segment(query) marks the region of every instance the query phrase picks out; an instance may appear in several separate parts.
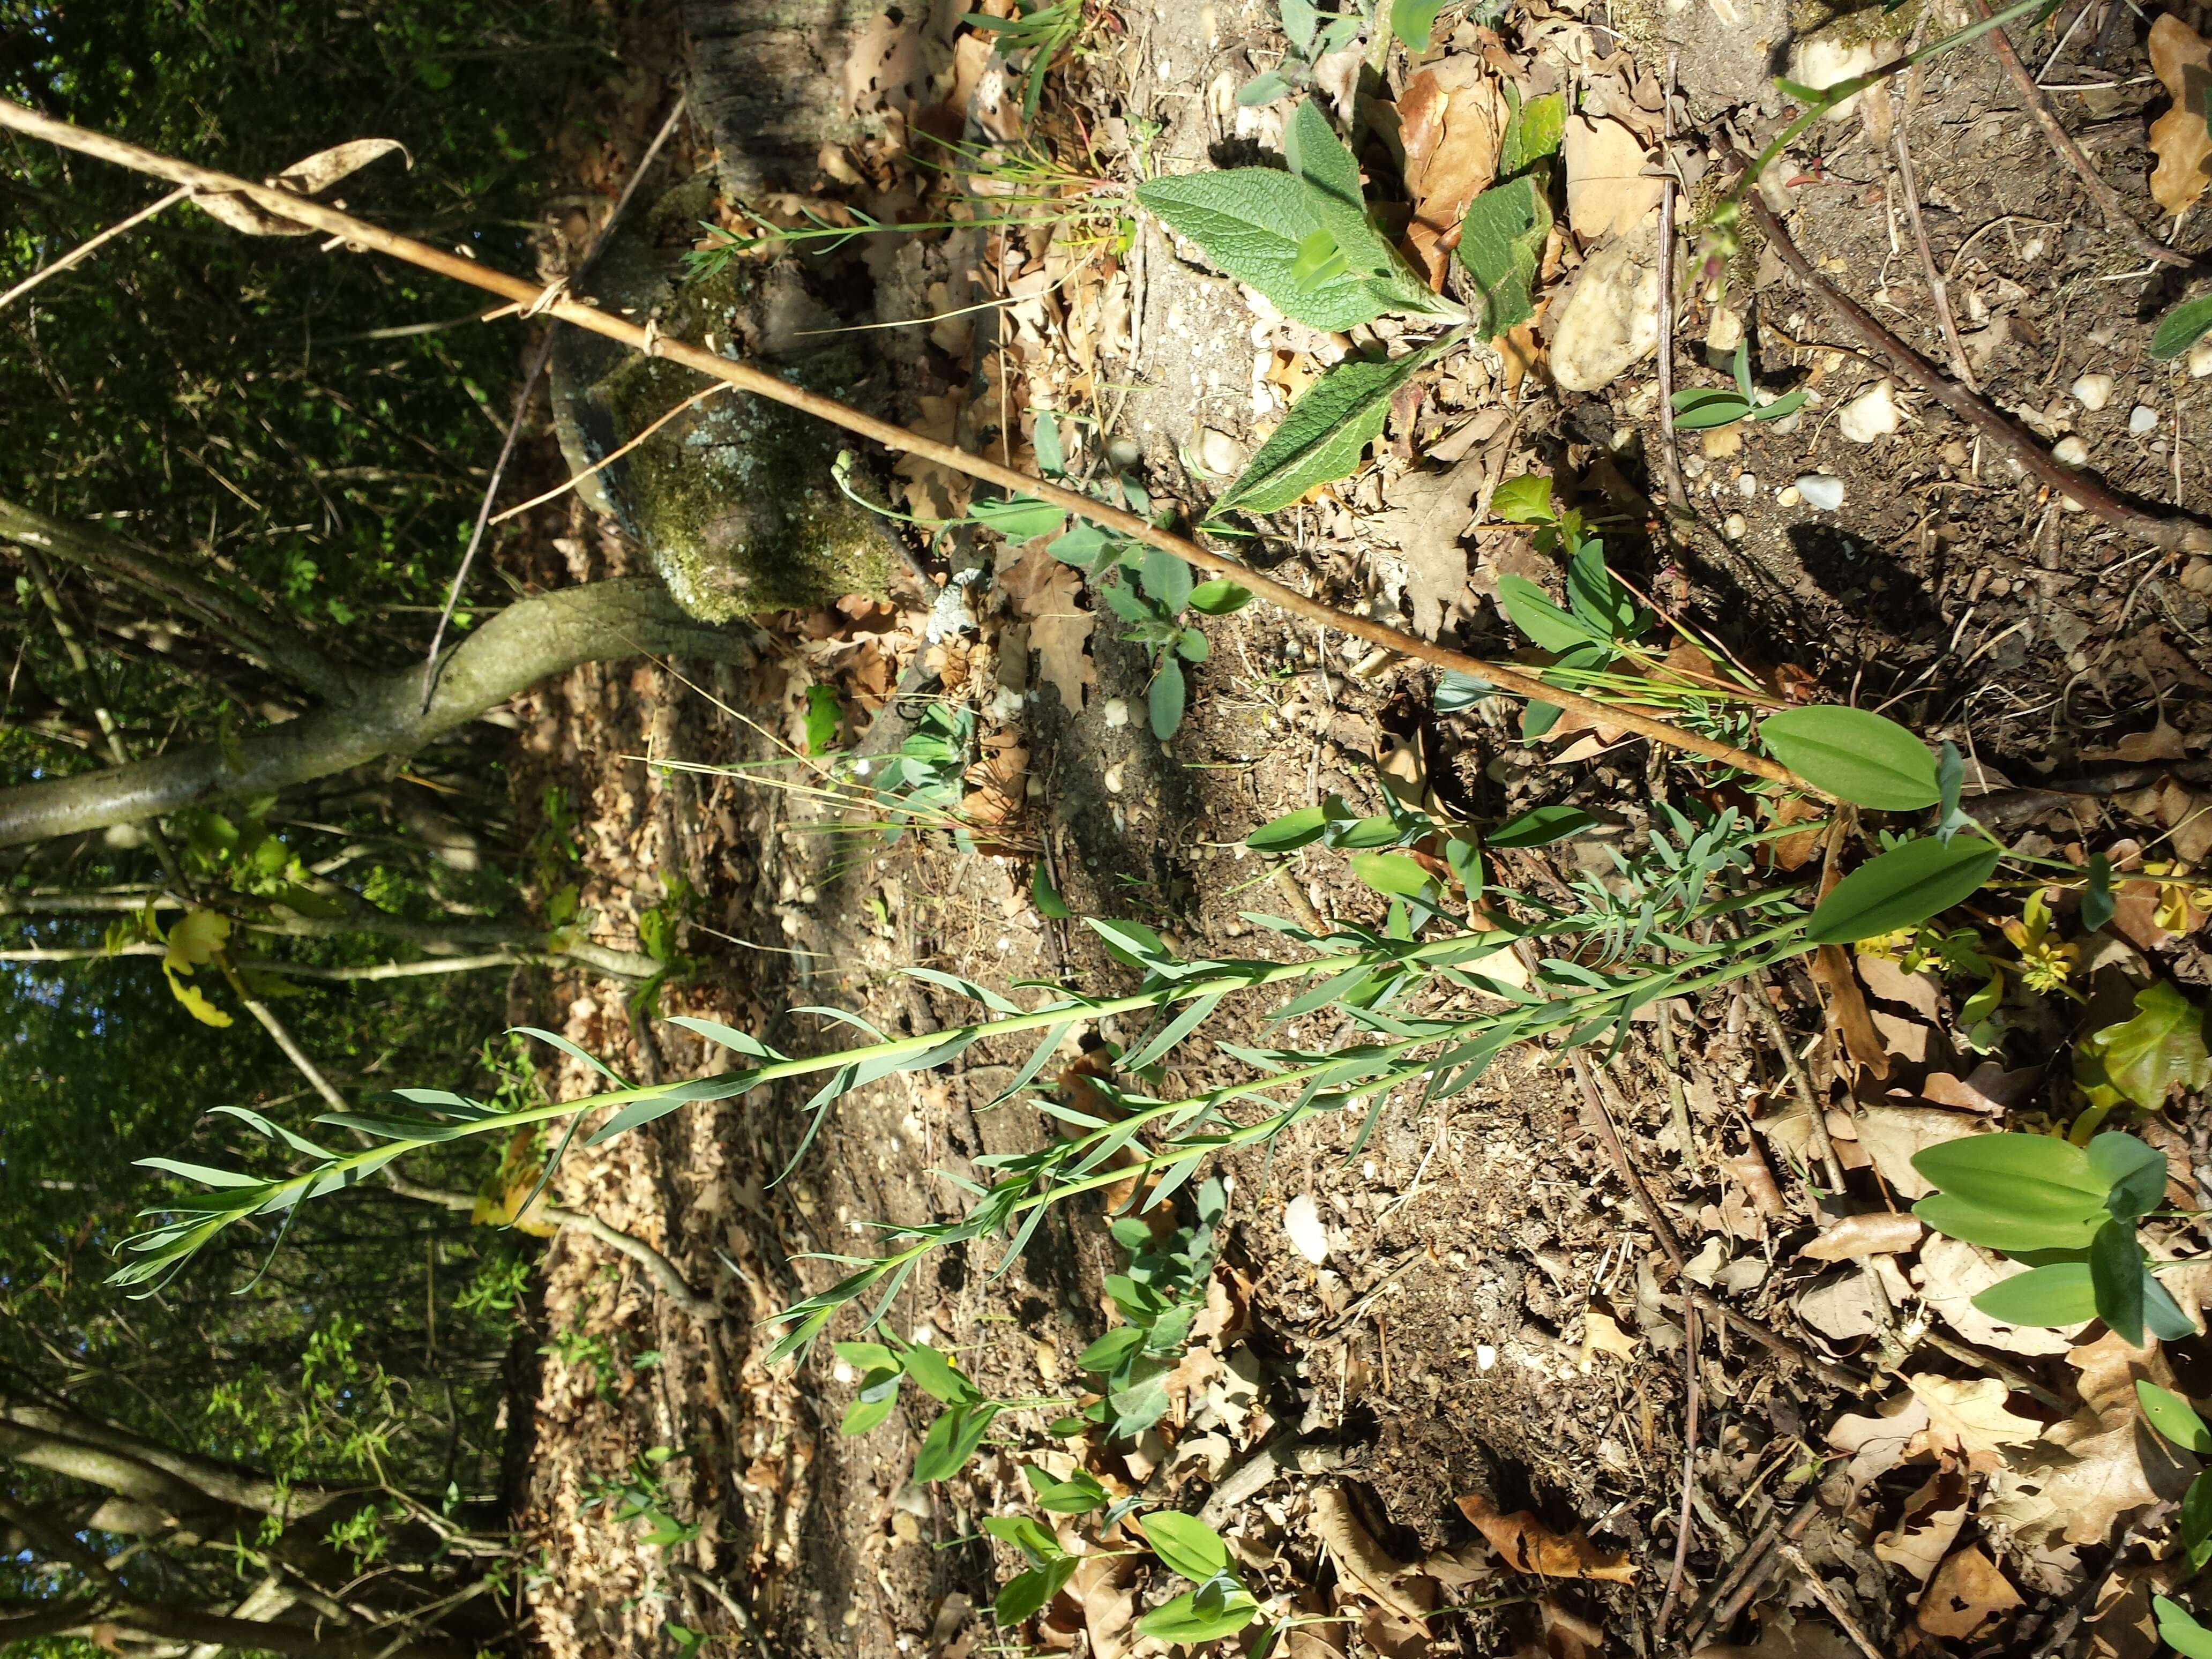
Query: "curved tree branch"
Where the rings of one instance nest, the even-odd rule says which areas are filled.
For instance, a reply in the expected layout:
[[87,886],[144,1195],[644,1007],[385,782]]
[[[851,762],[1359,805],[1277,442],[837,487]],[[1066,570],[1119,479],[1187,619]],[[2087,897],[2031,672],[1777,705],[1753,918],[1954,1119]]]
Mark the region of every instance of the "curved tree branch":
[[533,684],[586,662],[656,653],[729,659],[744,650],[734,635],[697,623],[682,612],[657,579],[629,577],[516,600],[442,658],[428,707],[422,705],[422,673],[416,667],[362,678],[352,701],[312,713],[228,746],[208,744],[102,770],[0,791],[0,847],[142,820],[220,799],[275,792],[384,757],[407,755],[444,736]]

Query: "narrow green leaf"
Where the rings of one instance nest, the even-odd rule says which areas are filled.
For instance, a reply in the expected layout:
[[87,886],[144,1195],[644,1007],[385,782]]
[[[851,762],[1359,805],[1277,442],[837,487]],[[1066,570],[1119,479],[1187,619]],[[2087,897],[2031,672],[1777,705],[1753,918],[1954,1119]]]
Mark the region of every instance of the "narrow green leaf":
[[2092,1176],[2106,1183],[2106,1207],[2116,1218],[2131,1222],[2150,1213],[2163,1201],[2167,1174],[2167,1155],[2140,1139],[2124,1133],[2107,1132],[2094,1135],[2085,1150]]
[[1246,1591],[1239,1590],[1225,1597],[1216,1608],[1200,1607],[1197,1592],[1186,1592],[1149,1613],[1137,1622],[1139,1632],[1167,1643],[1196,1646],[1232,1634],[1250,1624],[1259,1613],[1258,1604]]
[[1081,1558],[1063,1554],[1043,1565],[1029,1569],[1003,1585],[993,1605],[993,1619],[1002,1626],[1016,1625],[1042,1611],[1060,1593],[1081,1562]]
[[1393,31],[1407,50],[1418,56],[1428,48],[1437,17],[1444,4],[1444,0],[1393,0],[1389,18]]
[[2138,1379],[2136,1384],[2136,1396],[2148,1422],[2164,1438],[2201,1456],[2212,1454],[2212,1430],[2184,1397],[2147,1380]]
[[1145,1539],[1159,1559],[1174,1572],[1201,1584],[1223,1571],[1228,1564],[1227,1546],[1219,1534],[1197,1517],[1171,1510],[1159,1510],[1145,1516],[1141,1523]]
[[1296,400],[1279,426],[1213,506],[1216,514],[1233,509],[1258,514],[1273,512],[1291,504],[1314,488],[1346,477],[1357,469],[1365,447],[1382,434],[1392,398],[1430,359],[1431,352],[1417,352],[1394,360],[1349,359],[1334,367]]
[[1328,829],[1328,820],[1323,809],[1320,805],[1297,809],[1279,817],[1260,827],[1246,837],[1245,844],[1254,851],[1276,854],[1285,853],[1321,840]]
[[1882,811],[1911,811],[1936,805],[1941,794],[1935,759],[1921,739],[1903,726],[1872,712],[1834,704],[1792,708],[1770,716],[1759,726],[1760,740],[1770,754],[1819,788],[1855,805]]
[[900,1352],[903,1370],[927,1393],[943,1402],[951,1404],[969,1402],[980,1397],[975,1384],[957,1370],[946,1358],[930,1346],[918,1343],[907,1346]]
[[1039,914],[1049,919],[1064,920],[1072,918],[1073,913],[1054,885],[1043,860],[1040,859],[1034,870],[1032,885],[1032,901]]
[[2201,1473],[2192,1480],[2182,1501],[2179,1515],[2179,1529],[2188,1564],[2191,1572],[2201,1571],[2212,1558],[2212,1476]]
[[1483,836],[1484,844],[1492,848],[1525,848],[1546,845],[1583,833],[1597,825],[1600,820],[1581,809],[1563,804],[1535,807],[1514,817]]
[[2185,1659],[2212,1659],[2212,1630],[2208,1630],[2179,1603],[2164,1595],[2152,1597],[2159,1638]]
[[1960,836],[1948,845],[1932,838],[1912,839],[1880,855],[1844,878],[1814,912],[1804,937],[1812,944],[1846,944],[1916,926],[1971,896],[1995,871],[2001,850],[1985,839]]
[[1499,577],[1496,595],[1513,623],[1541,649],[1563,653],[1598,641],[1591,629],[1551,600],[1533,581],[1515,574]]
[[949,1406],[933,1423],[916,1456],[912,1479],[920,1485],[951,1477],[960,1469],[980,1446],[1000,1407],[994,1401],[977,1404]]
[[1734,389],[1705,388],[1675,392],[1671,402],[1677,429],[1696,430],[1724,427],[1744,419],[1752,412],[1753,405]]
[[2142,1253],[2132,1224],[2108,1218],[2090,1243],[2088,1261],[2097,1313],[2115,1333],[2134,1347],[2143,1346],[2144,1277]]
[[1156,738],[1164,743],[1173,738],[1184,716],[1188,692],[1185,675],[1176,656],[1171,653],[1164,659],[1151,686],[1148,696],[1149,726]]
[[1389,895],[1412,896],[1422,892],[1432,879],[1426,869],[1413,858],[1396,853],[1370,853],[1355,855],[1350,861],[1354,877],[1375,890]]

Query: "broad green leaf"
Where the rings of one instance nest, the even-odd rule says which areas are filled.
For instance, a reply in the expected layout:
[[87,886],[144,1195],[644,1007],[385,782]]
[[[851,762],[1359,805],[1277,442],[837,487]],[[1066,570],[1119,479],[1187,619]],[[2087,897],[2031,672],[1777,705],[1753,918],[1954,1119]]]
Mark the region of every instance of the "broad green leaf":
[[1395,259],[1389,245],[1368,219],[1357,159],[1338,137],[1319,100],[1309,97],[1285,125],[1282,147],[1291,172],[1313,188],[1317,198],[1316,205],[1334,252],[1353,274],[1369,276],[1392,274]]
[[2159,1638],[2185,1659],[2212,1659],[2212,1632],[2200,1624],[2179,1603],[2164,1595],[2154,1595],[2153,1606],[2156,1617]]
[[1630,637],[1638,630],[1640,612],[1635,599],[1613,578],[1605,564],[1602,543],[1594,540],[1583,544],[1569,562],[1565,581],[1571,613],[1586,624],[1594,635],[1609,638]]
[[2163,361],[2180,356],[2212,327],[2212,292],[2180,302],[2160,319],[2154,331],[2148,349],[2151,357]]
[[916,1458],[911,1479],[923,1485],[950,1477],[962,1468],[980,1446],[1000,1407],[994,1402],[948,1406],[932,1424]]
[[1146,1333],[1143,1328],[1130,1323],[1114,1328],[1088,1346],[1077,1358],[1078,1369],[1087,1373],[1110,1374],[1143,1347]]
[[1553,478],[1540,475],[1522,475],[1503,481],[1492,494],[1490,510],[1497,518],[1507,523],[1547,524],[1556,522],[1557,515],[1553,504]]
[[2097,1313],[2112,1330],[2131,1346],[2140,1347],[2143,1343],[2145,1273],[2142,1253],[2132,1224],[2107,1218],[2090,1243],[2088,1260]]
[[1198,1605],[1197,1592],[1186,1592],[1145,1615],[1138,1623],[1139,1632],[1167,1643],[1198,1645],[1235,1633],[1251,1623],[1259,1614],[1258,1602],[1241,1589],[1224,1599],[1218,1607],[1209,1610]]
[[1767,752],[1823,791],[1855,805],[1882,811],[1913,811],[1936,804],[1940,793],[1935,758],[1918,738],[1904,726],[1869,711],[1834,704],[1789,709],[1768,717],[1759,726],[1759,738]]
[[1421,893],[1432,879],[1426,869],[1413,858],[1397,853],[1370,853],[1355,855],[1350,862],[1354,877],[1375,890],[1389,895],[1410,896]]
[[1540,647],[1554,652],[1565,652],[1597,641],[1591,629],[1553,602],[1532,580],[1518,575],[1508,574],[1498,578],[1496,595],[1511,621]]
[[1246,82],[1237,93],[1237,103],[1244,107],[1261,107],[1289,94],[1293,88],[1292,82],[1279,70],[1268,70]]
[[2146,1380],[2138,1379],[2136,1383],[2136,1396],[2148,1422],[2165,1439],[2200,1455],[2212,1455],[2212,1430],[2184,1397]]
[[2079,915],[2082,926],[2090,932],[2100,931],[2116,915],[2116,902],[2112,885],[2112,868],[2109,858],[2102,853],[2093,854],[2088,860],[2087,884],[2081,901]]
[[1017,1547],[1034,1565],[1060,1559],[1066,1553],[1055,1536],[1033,1517],[1023,1515],[984,1517],[979,1523],[986,1534]]
[[1171,614],[1181,610],[1194,590],[1195,573],[1188,562],[1162,549],[1147,547],[1142,557],[1138,572],[1139,582],[1146,593]]
[[2179,1532],[2191,1571],[2200,1571],[2212,1558],[2212,1479],[2201,1472],[2191,1483],[2182,1501],[2179,1515]]
[[1401,839],[1401,831],[1395,820],[1384,814],[1352,820],[1337,819],[1333,822],[1328,844],[1343,850],[1353,851],[1395,846]]
[[1334,198],[1295,174],[1267,167],[1246,167],[1158,179],[1139,186],[1138,201],[1171,228],[1198,245],[1227,274],[1258,290],[1285,314],[1317,329],[1341,331],[1372,320],[1395,304],[1395,283],[1371,281],[1353,270],[1316,287],[1302,284],[1295,277],[1303,245],[1317,231],[1333,229],[1339,216]]
[[1526,100],[1515,111],[1502,142],[1498,168],[1498,176],[1509,178],[1525,170],[1532,163],[1559,150],[1566,112],[1565,94],[1553,93]]
[[1313,0],[1280,0],[1279,13],[1285,35],[1300,53],[1310,57],[1319,24],[1319,12]]
[[1245,844],[1253,850],[1264,853],[1285,853],[1321,840],[1328,829],[1328,820],[1323,809],[1319,805],[1294,810],[1258,828],[1247,837]]
[[1173,738],[1183,719],[1188,693],[1186,678],[1179,662],[1172,653],[1163,660],[1149,690],[1148,701],[1149,726],[1156,738],[1164,743]]
[[823,755],[835,744],[842,720],[842,711],[835,687],[818,684],[808,687],[805,719],[805,737],[809,755]]
[[2002,1280],[1972,1297],[1972,1305],[1990,1318],[2017,1325],[2061,1328],[2082,1323],[2096,1316],[2095,1300],[2088,1264],[2083,1261],[2049,1263]]
[[1463,219],[1457,256],[1484,297],[1483,333],[1492,340],[1533,317],[1533,290],[1543,246],[1552,222],[1550,207],[1538,180],[1524,176],[1488,187],[1474,198]]
[[1016,1625],[1042,1610],[1060,1593],[1081,1562],[1080,1557],[1063,1554],[1043,1565],[1029,1569],[1003,1585],[993,1605],[993,1618],[1000,1626]]
[[1445,0],[1393,0],[1389,18],[1393,31],[1407,49],[1417,56],[1427,49],[1437,15],[1443,9]]
[[1724,427],[1747,417],[1753,406],[1735,389],[1705,388],[1675,392],[1671,403],[1677,429],[1693,430]]
[[1334,367],[1296,400],[1280,425],[1213,506],[1216,514],[1236,509],[1267,514],[1290,505],[1316,487],[1345,477],[1356,470],[1367,445],[1382,435],[1392,398],[1431,357],[1425,350],[1393,360],[1350,359]]
[[2185,1313],[2145,1261],[2143,1267],[2143,1322],[2148,1334],[2162,1341],[2178,1341],[2193,1335],[2197,1328],[2193,1320]]
[[2133,1136],[2108,1131],[2094,1136],[2085,1149],[2091,1175],[2106,1184],[2106,1206],[2114,1217],[2131,1222],[2152,1212],[2163,1200],[2167,1173],[2166,1154]]
[[881,1369],[901,1370],[900,1362],[891,1348],[884,1344],[857,1341],[841,1341],[833,1343],[832,1349],[835,1356],[861,1372]]
[[1143,1516],[1142,1526],[1145,1539],[1159,1559],[1173,1571],[1195,1583],[1205,1583],[1219,1573],[1228,1565],[1227,1545],[1213,1529],[1194,1516],[1171,1510],[1158,1510]]
[[1937,1188],[1984,1202],[2001,1202],[2015,1193],[2049,1194],[2051,1200],[2086,1214],[2102,1212],[2108,1183],[2100,1177],[2086,1150],[2057,1136],[2018,1133],[1964,1136],[1925,1148],[1911,1157],[1913,1170]]
[[1000,500],[975,503],[970,509],[970,516],[975,522],[1004,536],[1010,543],[1023,544],[1057,532],[1066,524],[1066,510],[1023,495]]
[[1054,1513],[1080,1514],[1106,1506],[1110,1500],[1108,1492],[1094,1476],[1079,1468],[1066,1480],[1058,1480],[1036,1466],[1024,1466],[1022,1473],[1037,1495],[1039,1507]]
[[1881,854],[1844,878],[1814,912],[1804,937],[1812,944],[1846,944],[1915,926],[1971,896],[1996,870],[2001,848],[1984,840],[1960,836],[1948,845],[1932,838],[1915,838]]
[[1232,613],[1251,602],[1254,596],[1251,592],[1236,582],[1224,579],[1213,579],[1200,584],[1190,591],[1188,600],[1190,608],[1208,616],[1219,616]]
[[1530,809],[1484,836],[1484,843],[1491,848],[1521,848],[1544,846],[1584,832],[1599,823],[1595,817],[1581,809],[1560,804]]
[[904,1371],[927,1393],[943,1402],[949,1404],[969,1402],[979,1398],[979,1392],[969,1380],[957,1371],[948,1359],[927,1345],[915,1344],[903,1348],[900,1356]]
[[2063,1218],[2025,1217],[2011,1207],[1986,1205],[1943,1192],[1921,1199],[1913,1205],[1913,1213],[1933,1229],[1949,1237],[1990,1249],[2014,1252],[2083,1249],[2109,1218],[2100,1206]]
[[860,1392],[840,1425],[840,1433],[849,1437],[867,1433],[887,1419],[895,1406],[902,1372],[887,1367],[874,1367],[865,1374]]
[[2129,1020],[2095,1032],[2083,1044],[2100,1060],[2112,1082],[2131,1101],[2148,1110],[2160,1109],[2175,1087],[2198,1091],[2212,1085],[2212,1054],[2209,1054],[2203,1032],[2203,1014],[2172,984],[2160,980],[2137,994],[2134,1002],[2138,1012]]

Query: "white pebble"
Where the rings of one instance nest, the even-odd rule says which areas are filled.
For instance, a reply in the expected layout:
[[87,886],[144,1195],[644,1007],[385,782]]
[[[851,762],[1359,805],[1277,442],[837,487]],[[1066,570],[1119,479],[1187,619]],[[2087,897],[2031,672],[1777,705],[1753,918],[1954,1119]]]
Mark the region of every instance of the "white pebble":
[[1479,1372],[1486,1372],[1496,1364],[1498,1357],[1497,1351],[1493,1346],[1486,1345],[1477,1345],[1475,1351],[1475,1363]]
[[1243,461],[1243,452],[1237,441],[1227,434],[1209,427],[1201,432],[1199,447],[1199,460],[1206,471],[1220,476],[1233,476],[1239,469]]
[[1801,494],[1794,484],[1784,486],[1778,490],[1776,498],[1778,505],[1785,507],[1797,506],[1802,499]]
[[1897,431],[1902,421],[1894,399],[1893,384],[1886,379],[1852,399],[1842,409],[1838,418],[1838,428],[1844,437],[1856,443],[1868,444]]
[[2198,340],[2192,347],[2186,360],[2189,373],[2192,378],[2212,378],[2212,335]]
[[2113,376],[2102,373],[2088,373],[2078,378],[2069,388],[2072,396],[2087,410],[2092,411],[2102,410],[2111,400],[2115,384]]
[[1124,763],[1117,761],[1109,765],[1104,771],[1102,780],[1107,790],[1111,793],[1119,793],[1122,788]]
[[1314,1200],[1310,1194],[1302,1194],[1290,1201],[1284,1212],[1284,1228],[1293,1247],[1309,1261],[1317,1266],[1327,1261],[1328,1242]]
[[1741,540],[1747,532],[1747,522],[1741,514],[1731,514],[1726,518],[1723,526],[1723,532],[1729,540]]
[[2138,404],[2131,410],[2127,430],[2133,435],[2144,436],[2156,430],[2160,423],[2160,416],[2155,410],[2147,404]]
[[1755,474],[1746,472],[1740,476],[1735,483],[1739,494],[1747,498],[1754,497],[1758,492],[1759,482]]
[[2058,441],[2054,447],[2052,452],[2054,458],[2067,466],[2078,467],[2085,465],[2088,459],[2088,449],[2083,440],[2077,435],[2069,434]]
[[1109,730],[1123,728],[1129,721],[1128,706],[1125,699],[1115,697],[1108,699],[1104,704],[1103,715],[1106,726]]
[[1832,512],[1839,509],[1844,501],[1845,489],[1843,479],[1832,475],[1803,475],[1796,480],[1796,487],[1802,501],[1819,511]]

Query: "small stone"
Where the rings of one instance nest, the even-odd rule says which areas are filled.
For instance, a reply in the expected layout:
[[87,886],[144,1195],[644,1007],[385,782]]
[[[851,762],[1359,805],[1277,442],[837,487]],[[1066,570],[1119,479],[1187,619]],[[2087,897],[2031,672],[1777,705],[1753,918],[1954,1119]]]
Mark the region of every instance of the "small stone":
[[1555,384],[1564,391],[1592,392],[1603,388],[1652,351],[1656,345],[1659,291],[1656,227],[1622,234],[1585,263],[1565,302],[1556,310],[1551,343],[1551,363]]
[[1736,482],[1737,492],[1747,499],[1755,497],[1759,489],[1759,481],[1755,474],[1747,471],[1740,476]]
[[2146,436],[2157,429],[2160,422],[2160,416],[2155,410],[2146,404],[2138,404],[2131,411],[2128,425],[2129,433],[2136,436]]
[[1496,1365],[1498,1355],[1494,1346],[1486,1344],[1477,1345],[1474,1356],[1478,1372],[1486,1372]]
[[1118,794],[1121,791],[1123,785],[1124,763],[1117,761],[1107,767],[1103,774],[1102,781],[1109,793]]
[[1803,502],[1819,511],[1832,512],[1840,509],[1845,496],[1845,488],[1843,479],[1832,475],[1803,475],[1796,480],[1796,488]]
[[1747,531],[1747,521],[1741,514],[1731,514],[1726,518],[1723,526],[1723,534],[1731,541],[1741,540]]
[[1103,708],[1103,718],[1109,730],[1117,730],[1127,726],[1129,721],[1129,708],[1125,699],[1115,697],[1106,700]]
[[1728,307],[1718,307],[1712,314],[1705,343],[1710,360],[1720,362],[1727,361],[1744,337],[1744,325],[1741,314]]
[[2069,389],[2073,396],[2087,410],[2101,411],[2111,400],[2115,384],[2113,376],[2102,373],[2088,373],[2078,378]]
[[1800,503],[1802,495],[1794,484],[1784,486],[1778,491],[1776,499],[1778,505],[1786,507],[1796,506]]
[[2087,465],[2089,459],[2087,447],[2081,437],[2070,434],[2058,441],[2052,449],[2053,457],[2065,465],[2077,468]]
[[1326,1261],[1328,1251],[1326,1231],[1311,1194],[1300,1194],[1286,1205],[1284,1214],[1284,1229],[1294,1249],[1310,1263],[1318,1266]]
[[1199,460],[1205,470],[1221,477],[1231,477],[1241,468],[1243,458],[1241,446],[1227,434],[1212,428],[1202,429],[1199,445]]
[[2191,377],[2199,379],[2212,377],[2212,334],[2197,341],[2191,349],[2186,361],[2188,371]]
[[1893,384],[1886,379],[1850,401],[1838,414],[1838,427],[1843,436],[1854,442],[1869,445],[1879,438],[1896,433],[1902,421],[1894,399]]
[[1700,435],[1700,448],[1707,459],[1723,459],[1735,455],[1742,447],[1741,422],[1725,427],[1706,428]]
[[1108,458],[1116,468],[1126,469],[1136,465],[1142,457],[1142,446],[1134,439],[1124,436],[1111,439],[1107,445]]

